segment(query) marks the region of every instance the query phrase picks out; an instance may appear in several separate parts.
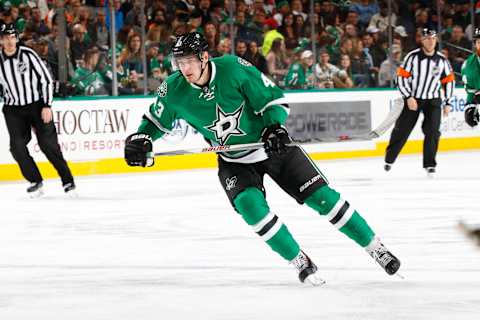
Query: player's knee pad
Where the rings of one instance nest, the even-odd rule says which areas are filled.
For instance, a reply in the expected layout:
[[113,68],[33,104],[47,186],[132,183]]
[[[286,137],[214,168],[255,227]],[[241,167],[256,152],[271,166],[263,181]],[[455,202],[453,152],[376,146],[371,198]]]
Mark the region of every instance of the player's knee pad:
[[305,200],[305,203],[312,208],[317,211],[322,215],[327,215],[337,203],[341,199],[339,193],[327,185],[325,185],[314,192],[310,197]]
[[233,202],[236,210],[240,213],[245,221],[250,225],[255,225],[264,218],[269,212],[269,208],[264,195],[258,188],[251,187],[245,189],[236,196]]

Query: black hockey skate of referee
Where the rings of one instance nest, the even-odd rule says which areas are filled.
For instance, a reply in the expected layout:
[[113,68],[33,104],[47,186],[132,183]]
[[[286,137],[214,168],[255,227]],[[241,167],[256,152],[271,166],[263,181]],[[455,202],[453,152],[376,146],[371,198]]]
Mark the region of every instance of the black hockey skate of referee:
[[[406,56],[402,65],[397,72],[397,82],[399,90],[404,100],[404,108],[394,127],[386,152],[384,170],[389,171],[407,140],[418,119],[421,111],[424,116],[422,130],[425,136],[423,147],[423,166],[429,176],[433,176],[437,167],[436,157],[440,136],[440,128],[443,104],[443,115],[447,117],[450,109],[450,102],[455,84],[453,69],[444,55],[436,50],[436,31],[428,28],[422,30],[421,47],[411,51]],[[445,93],[445,99],[442,103],[441,87]]]
[[60,149],[51,109],[53,98],[53,81],[48,70],[37,54],[31,49],[22,45],[18,44],[19,38],[18,32],[12,24],[3,24],[0,28],[0,34],[3,48],[0,54],[0,83],[3,88],[4,107],[2,108],[10,138],[10,151],[20,168],[22,174],[32,185],[26,190],[31,196],[42,195],[43,179],[37,166],[27,149],[27,145],[31,139],[32,129],[33,127],[41,150],[53,165],[61,178],[64,191],[68,193],[75,189],[74,179]]

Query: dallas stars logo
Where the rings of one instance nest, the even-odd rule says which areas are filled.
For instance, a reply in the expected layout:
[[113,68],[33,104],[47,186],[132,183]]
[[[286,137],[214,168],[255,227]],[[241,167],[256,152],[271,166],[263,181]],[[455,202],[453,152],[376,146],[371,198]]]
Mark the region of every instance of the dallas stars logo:
[[245,102],[244,100],[237,110],[232,113],[225,113],[221,108],[217,102],[216,107],[216,120],[209,126],[205,128],[213,132],[216,138],[222,145],[228,140],[230,136],[242,136],[246,134],[240,127],[240,119],[243,109]]

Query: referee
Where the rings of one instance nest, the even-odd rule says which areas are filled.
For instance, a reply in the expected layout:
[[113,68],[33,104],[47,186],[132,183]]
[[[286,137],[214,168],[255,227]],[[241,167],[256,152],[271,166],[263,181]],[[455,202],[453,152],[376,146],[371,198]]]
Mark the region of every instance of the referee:
[[424,115],[422,130],[425,136],[423,147],[423,166],[429,177],[433,177],[436,169],[436,156],[440,135],[440,128],[442,108],[441,88],[443,88],[445,99],[443,103],[443,115],[447,117],[450,109],[450,101],[455,83],[453,69],[445,56],[436,50],[436,31],[426,28],[422,30],[421,47],[409,52],[405,58],[402,66],[397,69],[397,82],[399,90],[404,99],[405,106],[396,123],[391,135],[386,151],[384,170],[389,171],[408,138],[418,119],[420,112]]
[[0,54],[0,83],[3,88],[3,96],[4,102],[3,111],[10,138],[10,151],[17,162],[23,175],[32,185],[26,190],[32,198],[43,194],[43,180],[38,168],[28,151],[27,145],[31,139],[32,126],[35,131],[40,149],[54,166],[61,178],[65,193],[74,194],[75,184],[69,168],[63,156],[58,143],[56,129],[52,119],[51,105],[53,98],[53,81],[46,67],[35,52],[31,49],[22,45],[18,45],[19,37],[13,24],[3,24],[0,28],[0,35],[3,48]]

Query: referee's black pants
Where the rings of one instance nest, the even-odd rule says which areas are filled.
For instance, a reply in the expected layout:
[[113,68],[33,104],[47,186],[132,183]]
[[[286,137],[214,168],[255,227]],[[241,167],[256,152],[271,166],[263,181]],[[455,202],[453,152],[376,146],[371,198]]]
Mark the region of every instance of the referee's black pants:
[[418,119],[420,112],[423,112],[424,118],[422,126],[422,130],[425,136],[423,146],[423,168],[436,167],[436,154],[438,149],[438,145],[440,137],[441,109],[441,99],[417,99],[418,108],[415,112],[408,108],[406,100],[404,100],[404,107],[402,112],[396,122],[386,150],[385,163],[393,164],[406,142]]
[[31,139],[32,126],[35,131],[40,149],[54,166],[62,180],[63,185],[74,181],[70,170],[62,154],[58,141],[56,129],[53,120],[49,123],[44,123],[41,117],[41,111],[44,105],[42,102],[36,102],[31,104],[23,106],[4,106],[3,111],[5,118],[7,127],[10,137],[10,150],[14,158],[18,163],[23,176],[30,182],[40,182],[43,180],[38,168],[27,148],[27,145]]

